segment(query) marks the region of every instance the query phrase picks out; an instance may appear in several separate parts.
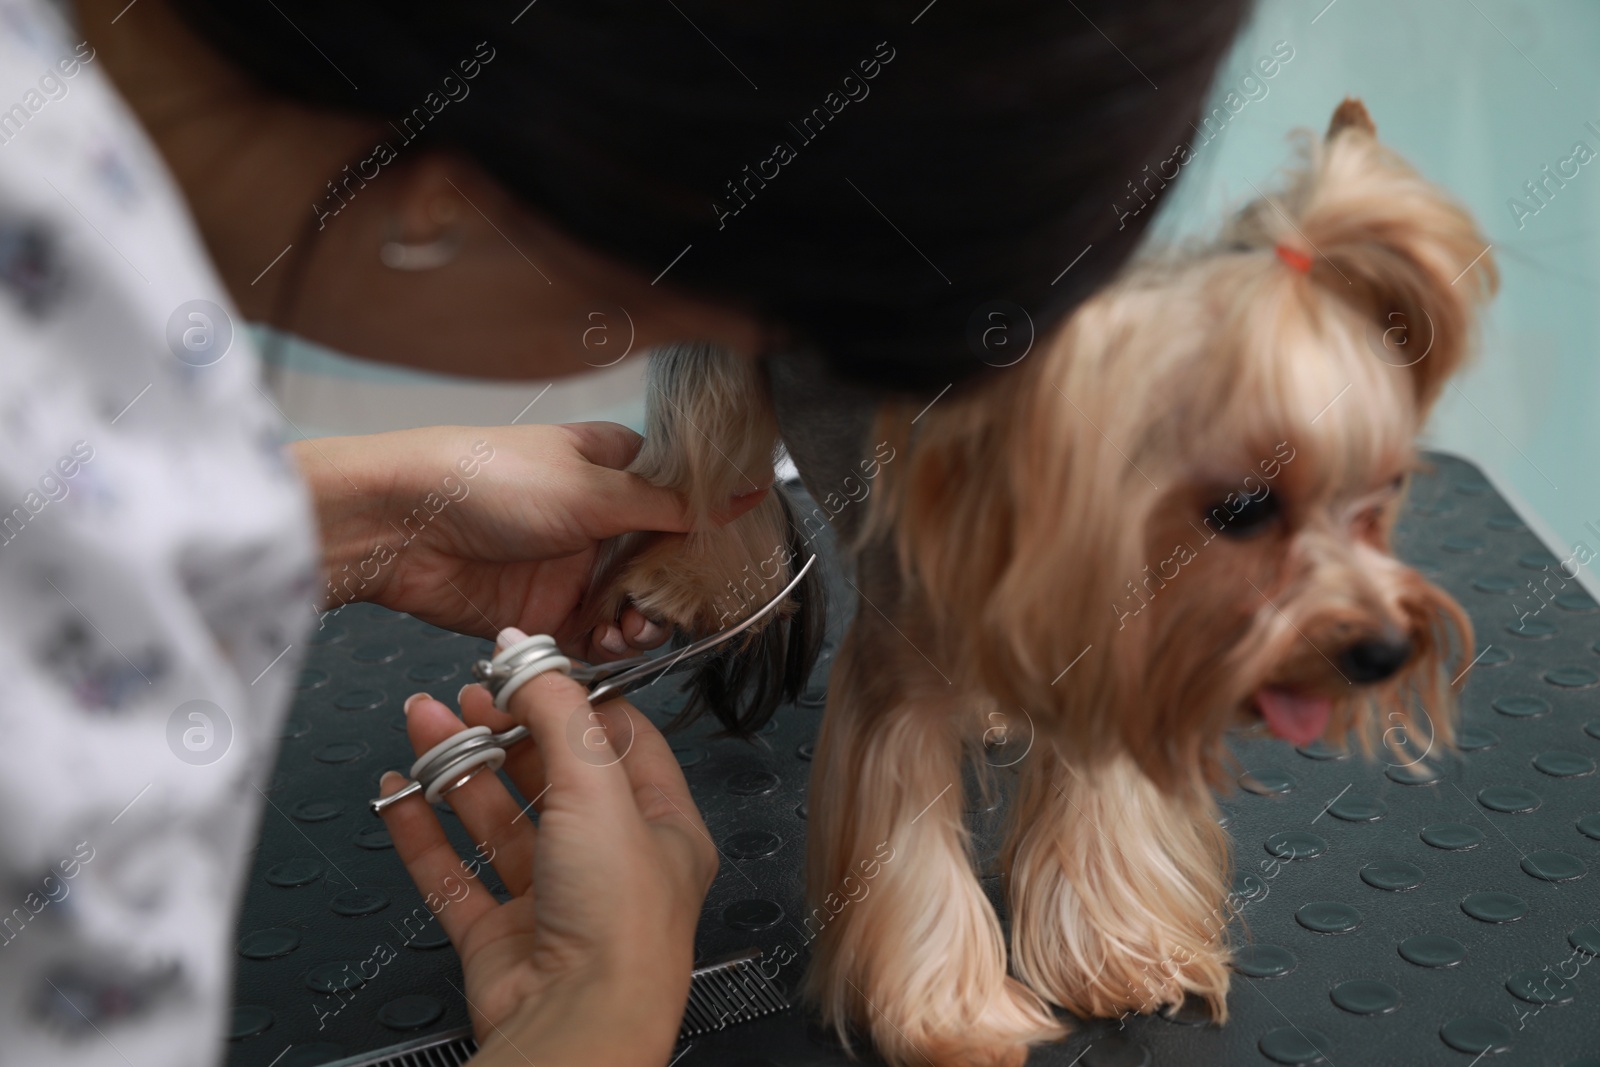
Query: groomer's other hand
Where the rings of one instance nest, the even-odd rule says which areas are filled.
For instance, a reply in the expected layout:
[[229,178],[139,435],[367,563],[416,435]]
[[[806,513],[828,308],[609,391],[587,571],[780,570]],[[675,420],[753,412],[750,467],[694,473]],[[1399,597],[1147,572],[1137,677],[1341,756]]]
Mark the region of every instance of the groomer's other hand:
[[[578,633],[574,617],[602,540],[629,531],[686,532],[691,521],[684,498],[623,470],[635,456],[643,438],[617,423],[488,427],[437,427],[357,437],[310,439],[291,445],[295,460],[312,491],[323,543],[324,607],[371,600],[449,629],[491,637],[506,626],[554,636],[565,651],[591,661],[621,657],[662,644],[670,633],[629,608],[619,625],[604,624],[592,633]],[[733,498],[717,521],[726,522],[759,503],[765,489]]]
[[[418,754],[472,724],[501,731],[520,722],[533,737],[508,751],[504,771],[539,811],[537,828],[495,774],[480,774],[447,798],[475,843],[480,859],[461,860],[447,839],[433,808],[416,796],[388,808],[384,819],[406,868],[461,957],[465,994],[482,1051],[473,1064],[663,1066],[670,1056],[688,993],[695,925],[717,867],[717,855],[666,740],[644,716],[620,698],[593,709],[582,686],[559,674],[545,674],[524,685],[511,699],[512,715],[500,714],[483,688],[469,685],[460,694],[464,722],[441,703],[421,694],[407,701],[408,735]],[[499,903],[477,877],[483,861],[493,866],[512,898]],[[385,796],[401,786],[401,777],[390,772],[380,786]]]

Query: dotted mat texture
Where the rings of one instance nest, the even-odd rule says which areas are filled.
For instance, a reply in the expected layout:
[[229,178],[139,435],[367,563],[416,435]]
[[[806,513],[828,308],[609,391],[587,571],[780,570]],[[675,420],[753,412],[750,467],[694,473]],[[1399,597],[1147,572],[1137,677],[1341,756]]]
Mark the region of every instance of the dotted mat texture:
[[[1220,799],[1234,843],[1241,916],[1228,1026],[1217,1028],[1192,1004],[1168,1016],[1077,1023],[1066,1041],[1034,1051],[1030,1065],[1106,1067],[1303,1064],[1600,1067],[1600,754],[1600,609],[1469,462],[1437,454],[1415,479],[1397,535],[1400,554],[1460,600],[1478,630],[1478,661],[1464,688],[1461,751],[1409,767],[1392,754],[1369,761],[1315,745],[1298,749],[1264,736],[1236,740],[1242,786]],[[359,604],[330,617],[316,637],[283,738],[239,927],[232,1067],[286,1067],[382,1061],[381,1051],[446,1039],[468,1027],[458,963],[367,805],[384,770],[410,767],[400,702],[422,689],[450,703],[488,642],[447,633],[404,616]],[[782,709],[754,743],[710,739],[706,723],[671,739],[724,861],[700,920],[697,953],[700,964],[757,948],[792,995],[807,959],[802,876],[809,760],[831,659],[855,601],[819,535],[831,599],[825,655],[800,702]],[[842,1064],[851,1061],[798,1007],[692,1040],[678,1061],[683,1067]],[[1004,812],[999,806],[970,813],[980,862],[992,865]],[[682,699],[663,686],[635,697],[656,722],[666,722]],[[464,857],[473,844],[444,804],[444,825]],[[413,1053],[394,1063],[456,1062]],[[996,898],[999,875],[986,865],[984,883]]]

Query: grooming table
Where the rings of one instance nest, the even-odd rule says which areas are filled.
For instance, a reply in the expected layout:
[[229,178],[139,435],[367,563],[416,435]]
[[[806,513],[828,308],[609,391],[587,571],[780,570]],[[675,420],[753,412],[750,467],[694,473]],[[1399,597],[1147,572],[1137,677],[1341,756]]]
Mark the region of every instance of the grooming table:
[[[1558,563],[1472,464],[1434,454],[1432,471],[1416,476],[1397,535],[1401,555],[1461,600],[1478,630],[1478,661],[1464,689],[1462,754],[1431,760],[1436,776],[1377,760],[1251,736],[1235,741],[1245,786],[1221,799],[1234,846],[1244,923],[1227,1027],[1214,1028],[1193,1004],[1171,1016],[1079,1023],[1065,1042],[1035,1051],[1030,1065],[1109,1067],[1331,1063],[1335,1067],[1493,1062],[1554,1067],[1600,1067],[1600,606],[1572,582],[1539,600],[1527,588]],[[452,703],[488,642],[447,633],[405,616],[358,604],[327,618],[304,668],[273,777],[239,926],[231,1067],[462,1064],[472,1050],[457,960],[427,913],[378,820],[366,810],[382,772],[411,765],[400,702],[419,689]],[[756,948],[792,995],[807,959],[802,874],[809,761],[831,659],[855,601],[820,536],[831,600],[826,650],[806,693],[750,743],[709,739],[710,722],[670,738],[723,859],[699,924],[697,961],[708,964]],[[849,1063],[837,1045],[799,1006],[688,1039],[677,1064],[747,1067]],[[1004,810],[971,811],[979,860],[992,865]],[[665,685],[636,694],[635,702],[661,724],[680,702]],[[473,847],[461,824],[441,805],[445,828],[464,856]],[[983,882],[996,898],[999,876],[989,868]]]

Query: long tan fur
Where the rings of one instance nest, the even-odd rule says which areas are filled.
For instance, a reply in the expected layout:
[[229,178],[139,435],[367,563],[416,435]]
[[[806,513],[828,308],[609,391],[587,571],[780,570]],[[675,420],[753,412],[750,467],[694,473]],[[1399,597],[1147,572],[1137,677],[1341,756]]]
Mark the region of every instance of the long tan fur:
[[[686,343],[653,352],[648,372],[646,433],[638,455],[628,469],[656,485],[685,493],[697,525],[689,534],[635,533],[612,539],[602,547],[584,604],[585,629],[616,619],[628,604],[687,638],[702,637],[737,624],[778,595],[804,560],[791,506],[781,488],[774,486],[778,431],[760,368],[713,345]],[[761,725],[782,699],[796,697],[817,655],[821,642],[822,586],[814,572],[771,619],[765,620],[730,655],[714,661],[694,679],[695,696],[680,724],[701,710],[710,709],[731,732],[746,733]],[[736,496],[772,487],[757,507],[720,526],[714,516]]]
[[[1477,308],[1495,287],[1494,265],[1468,215],[1379,143],[1361,105],[1347,101],[1279,196],[1247,205],[1213,242],[1151,256],[1081,308],[1030,361],[915,417],[911,406],[884,412],[881,434],[910,453],[877,499],[861,547],[862,569],[894,569],[862,591],[906,633],[886,639],[873,609],[863,605],[848,646],[916,644],[868,692],[858,675],[836,679],[813,773],[810,890],[814,898],[867,837],[941,830],[940,841],[921,841],[915,876],[880,886],[872,907],[844,913],[827,934],[808,984],[815,1002],[838,1027],[865,1027],[892,1064],[1020,1063],[1026,1044],[1049,1037],[1039,1000],[1090,1016],[1156,1010],[1197,994],[1226,1018],[1228,857],[1209,788],[1229,780],[1224,732],[1253,721],[1252,694],[1268,684],[1331,698],[1329,741],[1427,737],[1441,751],[1450,740],[1451,681],[1470,657],[1471,628],[1450,597],[1392,558],[1388,539],[1401,496],[1391,483],[1414,466],[1413,439],[1444,382],[1466,358]],[[1004,857],[1012,922],[1010,977],[998,966],[987,903],[975,894],[959,825],[947,799],[905,830],[905,781],[932,789],[955,774],[954,738],[933,749],[919,731],[948,730],[962,708],[993,706],[1029,715],[1041,738],[1021,770]],[[1378,685],[1352,685],[1329,659],[1360,636],[1402,631],[1413,649],[1403,670]],[[1258,537],[1222,536],[1213,503],[1246,476],[1280,495],[1284,518]],[[966,716],[968,742],[984,727]]]
[[[1257,721],[1266,694],[1291,692],[1328,710],[1323,737],[1403,750],[1416,738],[1441,751],[1451,740],[1452,686],[1473,645],[1467,617],[1446,594],[1394,558],[1389,541],[1417,433],[1445,382],[1467,357],[1478,311],[1497,283],[1487,243],[1464,211],[1378,142],[1364,107],[1347,100],[1277,196],[1247,204],[1210,241],[1149,256],[1078,310],[1023,363],[934,405],[887,405],[878,434],[895,449],[853,540],[860,607],[835,663],[812,773],[806,885],[816,934],[806,994],[846,1042],[864,1034],[891,1065],[1016,1067],[1031,1045],[1063,1034],[1055,1006],[1084,1016],[1154,1011],[1196,995],[1226,1018],[1229,857],[1210,789],[1231,779],[1225,732]],[[757,372],[686,357],[657,380],[650,441],[637,469],[711,507],[734,487],[769,480],[773,427]],[[689,629],[706,626],[728,582],[784,535],[777,510],[741,529],[621,545],[602,573],[600,617],[628,599]],[[963,813],[962,777],[999,717],[1033,723],[1033,749],[1013,770],[1003,866],[1011,940],[980,885]],[[1352,681],[1338,665],[1356,645],[1381,638],[1406,650],[1387,675]],[[870,860],[877,874],[867,895],[851,893],[852,873]],[[693,439],[702,436],[739,447],[719,457]],[[1257,506],[1255,526],[1232,525],[1246,510],[1240,490]]]

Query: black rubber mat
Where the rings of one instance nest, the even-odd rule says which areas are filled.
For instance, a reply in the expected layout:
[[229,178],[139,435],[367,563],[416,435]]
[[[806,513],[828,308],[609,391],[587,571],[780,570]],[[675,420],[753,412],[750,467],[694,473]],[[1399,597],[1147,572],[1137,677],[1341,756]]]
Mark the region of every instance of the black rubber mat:
[[[1600,607],[1573,582],[1562,583],[1557,562],[1470,463],[1435,455],[1432,470],[1415,478],[1398,535],[1400,553],[1457,597],[1473,617],[1481,653],[1463,691],[1463,752],[1429,759],[1426,776],[1390,756],[1375,760],[1253,737],[1234,744],[1249,781],[1223,800],[1235,844],[1236,886],[1246,923],[1226,1027],[1210,1027],[1199,1012],[1077,1024],[1067,1041],[1035,1051],[1029,1064],[1137,1067],[1141,1064],[1423,1064],[1599,1065],[1600,1029],[1600,874],[1600,699]],[[380,822],[365,809],[383,770],[410,766],[400,702],[419,689],[452,703],[470,662],[490,646],[378,609],[355,605],[328,619],[308,660],[284,737],[239,928],[235,1028],[229,1063],[238,1067],[298,1067],[339,1062],[456,1063],[464,1051],[384,1055],[458,1035],[467,1024],[458,963],[401,867]],[[794,990],[807,958],[802,885],[808,763],[829,661],[854,599],[831,566],[828,650],[800,704],[784,708],[755,744],[709,739],[706,725],[672,740],[724,862],[700,921],[697,954],[702,964],[756,947],[781,985]],[[799,1007],[691,1040],[677,1064],[751,1067],[849,1062]],[[980,858],[994,854],[1002,810],[972,813]],[[660,723],[678,706],[672,693],[645,691],[636,701]],[[473,844],[444,807],[446,828],[465,856]]]

